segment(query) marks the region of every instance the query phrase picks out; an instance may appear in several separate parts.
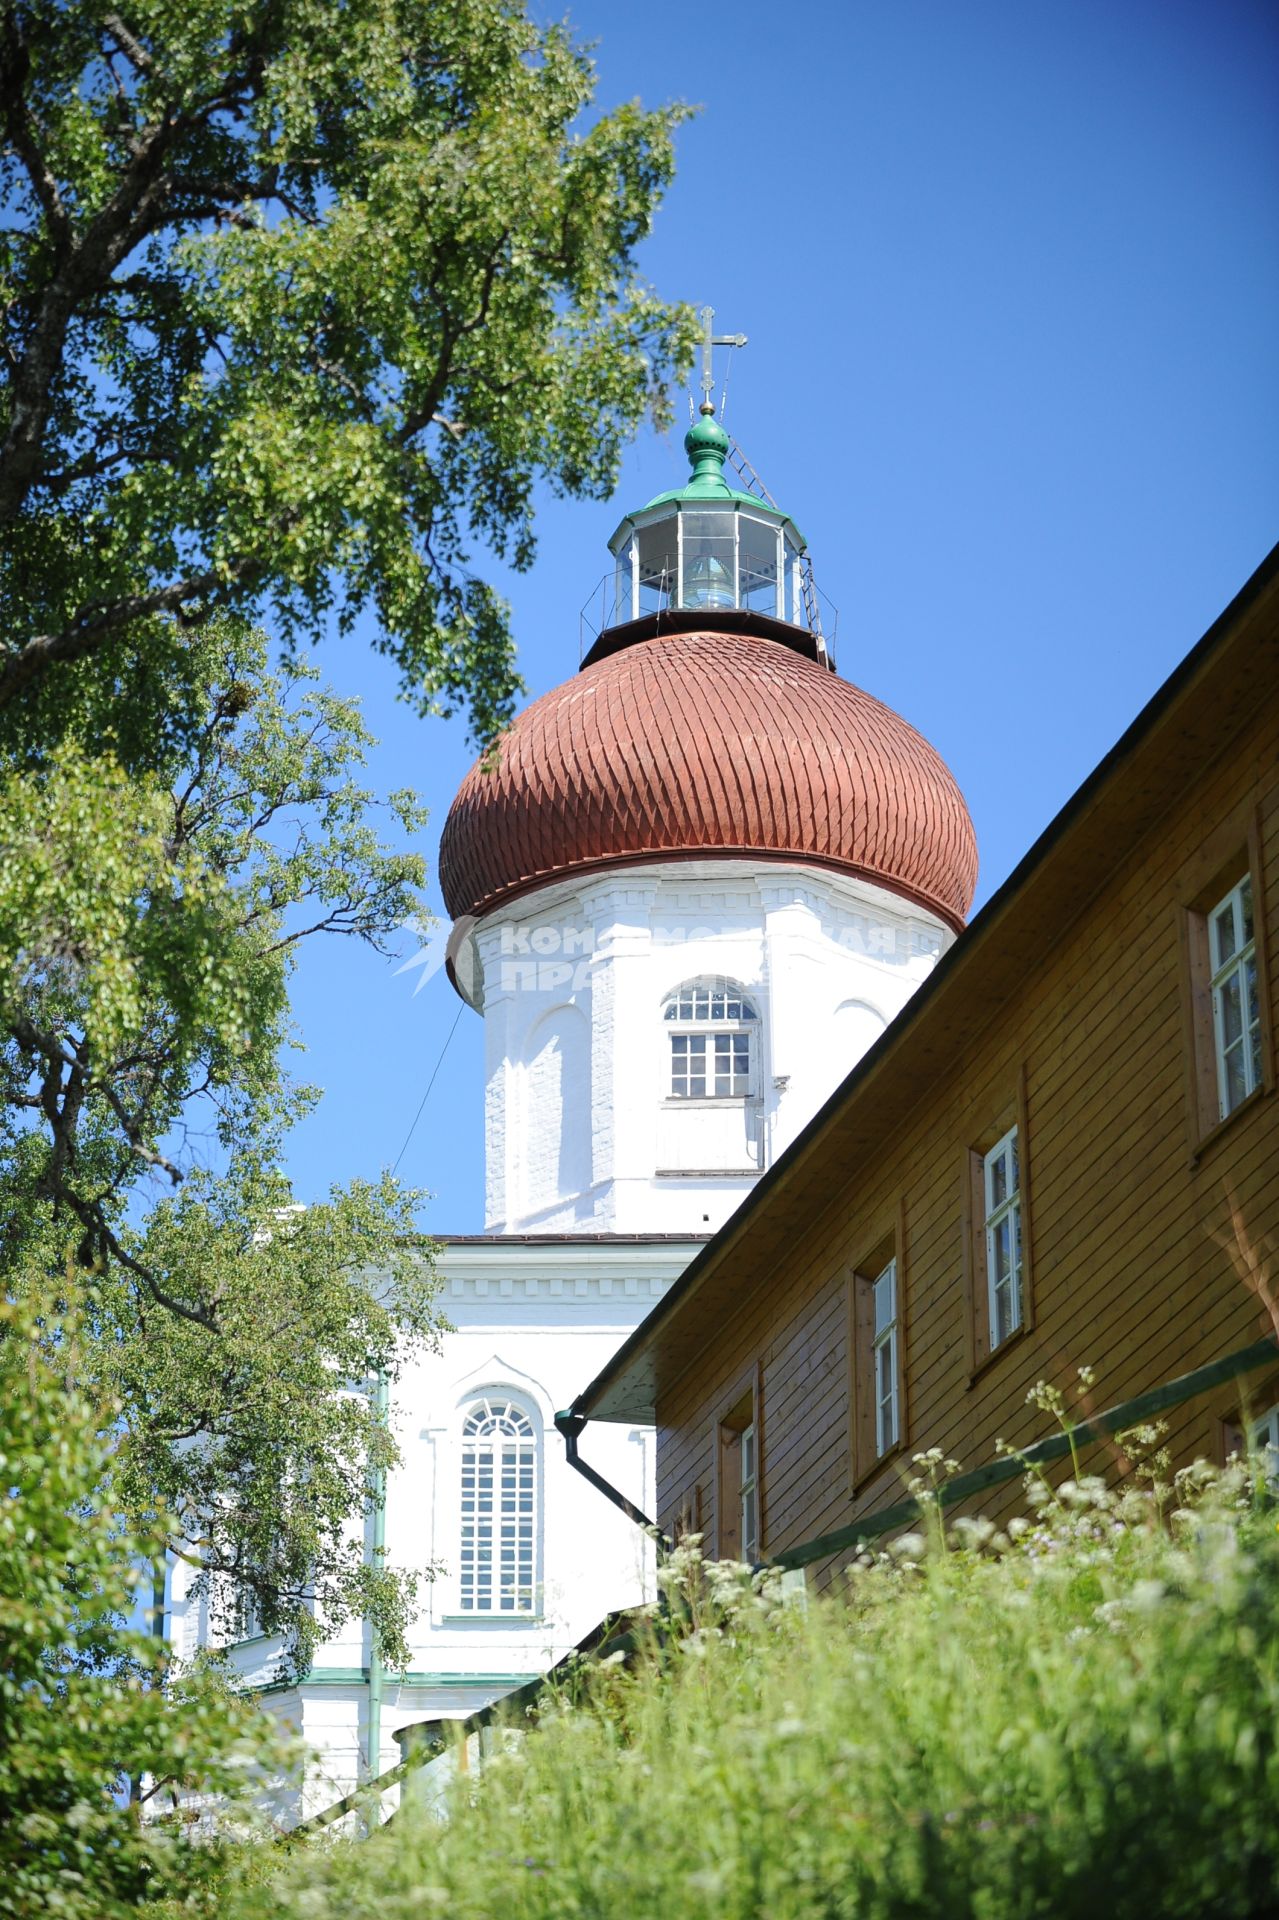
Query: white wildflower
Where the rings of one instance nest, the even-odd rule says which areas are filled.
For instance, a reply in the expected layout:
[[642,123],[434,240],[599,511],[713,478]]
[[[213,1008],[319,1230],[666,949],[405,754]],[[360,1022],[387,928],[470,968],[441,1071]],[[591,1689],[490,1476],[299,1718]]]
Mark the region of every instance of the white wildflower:
[[993,1522],[982,1516],[960,1516],[953,1522],[953,1531],[967,1547],[978,1550],[986,1546],[992,1539],[996,1530]]

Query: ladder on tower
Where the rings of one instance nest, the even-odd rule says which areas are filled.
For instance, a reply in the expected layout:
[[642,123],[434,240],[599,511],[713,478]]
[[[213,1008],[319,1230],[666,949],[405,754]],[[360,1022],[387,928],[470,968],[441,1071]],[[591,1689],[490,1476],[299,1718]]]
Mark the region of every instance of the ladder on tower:
[[730,436],[728,461],[744,484],[746,491],[753,493],[776,512],[781,510],[736,440]]
[[824,656],[827,650],[822,630],[820,607],[818,602],[810,556],[806,549],[801,556],[801,597],[808,626],[818,642],[819,652]]
[[[825,659],[828,651],[822,628],[820,607],[816,590],[811,558],[806,548],[800,556],[801,599],[806,623],[817,643],[819,655]],[[781,510],[739,444],[730,436],[728,462],[745,486],[745,490],[755,495],[776,512]]]

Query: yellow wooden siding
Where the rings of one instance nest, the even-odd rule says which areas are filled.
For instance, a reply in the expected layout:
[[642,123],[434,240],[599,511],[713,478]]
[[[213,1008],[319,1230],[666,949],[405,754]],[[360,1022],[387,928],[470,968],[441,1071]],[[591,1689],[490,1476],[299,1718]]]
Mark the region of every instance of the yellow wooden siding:
[[[1042,1376],[1064,1384],[1083,1363],[1096,1369],[1095,1405],[1104,1407],[1256,1338],[1266,1325],[1213,1233],[1228,1225],[1227,1182],[1255,1238],[1279,1232],[1277,1100],[1267,1094],[1237,1115],[1194,1162],[1187,1100],[1180,914],[1202,846],[1221,822],[1260,801],[1262,876],[1272,1005],[1279,940],[1279,720],[1272,709],[1257,717],[1097,890],[1057,948],[939,1080],[915,1117],[869,1159],[833,1175],[830,1201],[819,1216],[803,1223],[769,1281],[747,1297],[659,1402],[658,1513],[669,1523],[696,1482],[710,1493],[712,1410],[747,1366],[762,1365],[762,1537],[768,1553],[827,1531],[900,1494],[902,1464],[889,1464],[850,1499],[846,1275],[892,1207],[904,1203],[907,1318],[905,1373],[906,1454],[936,1443],[971,1468],[993,1457],[996,1437],[1024,1445],[1045,1431],[1044,1416],[1024,1404],[1026,1391]],[[1014,1099],[1025,1067],[1036,1325],[998,1351],[970,1384],[966,1359],[961,1194],[966,1153]],[[1238,1401],[1238,1389],[1224,1389],[1169,1416],[1169,1440],[1178,1458],[1217,1451],[1220,1421]]]

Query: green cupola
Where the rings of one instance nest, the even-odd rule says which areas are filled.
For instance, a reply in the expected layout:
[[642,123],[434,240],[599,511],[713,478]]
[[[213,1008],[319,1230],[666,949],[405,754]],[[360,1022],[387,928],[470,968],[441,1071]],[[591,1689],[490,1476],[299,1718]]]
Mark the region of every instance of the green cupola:
[[693,467],[692,477],[684,492],[685,497],[696,494],[700,497],[718,498],[728,491],[722,472],[730,450],[729,437],[712,413],[704,409],[685,437],[684,445]]
[[611,628],[658,614],[749,612],[802,628],[809,626],[803,583],[804,540],[793,521],[760,493],[734,490],[724,474],[733,446],[708,401],[684,438],[692,472],[684,487],[660,495],[621,521],[609,544],[615,563]]

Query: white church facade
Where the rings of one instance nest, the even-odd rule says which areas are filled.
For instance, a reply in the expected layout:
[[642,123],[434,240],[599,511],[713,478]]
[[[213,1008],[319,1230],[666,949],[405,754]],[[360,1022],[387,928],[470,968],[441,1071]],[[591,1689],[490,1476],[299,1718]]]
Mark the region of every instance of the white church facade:
[[771,1164],[929,972],[951,933],[936,917],[865,880],[794,863],[757,863],[741,858],[642,862],[588,880],[543,886],[488,914],[456,950],[455,971],[484,1018],[486,1046],[486,1211],[491,1233],[714,1233],[766,1165]]
[[[463,783],[443,834],[440,881],[452,923],[449,975],[485,1030],[486,1230],[445,1240],[438,1262],[452,1334],[397,1381],[392,1416],[402,1457],[375,1522],[392,1564],[440,1568],[423,1590],[406,1674],[384,1674],[358,1621],[324,1645],[306,1679],[275,1685],[278,1643],[250,1636],[230,1649],[232,1661],[269,1709],[297,1724],[317,1758],[305,1803],[318,1808],[398,1760],[395,1730],[418,1720],[464,1716],[549,1667],[605,1616],[651,1591],[651,1552],[639,1530],[569,1466],[553,1418],[638,1325],[921,984],[963,923],[976,878],[975,842],[963,800],[939,757],[904,720],[837,675],[819,628],[802,536],[770,500],[727,483],[728,438],[706,408],[685,439],[694,471],[687,486],[624,518],[614,538],[615,612],[574,678],[534,703]],[[654,1437],[647,1429],[592,1429],[591,1466],[643,1512],[653,1511]],[[166,1600],[175,1647],[187,1653],[209,1636],[208,1606],[186,1593],[179,1573]]]

